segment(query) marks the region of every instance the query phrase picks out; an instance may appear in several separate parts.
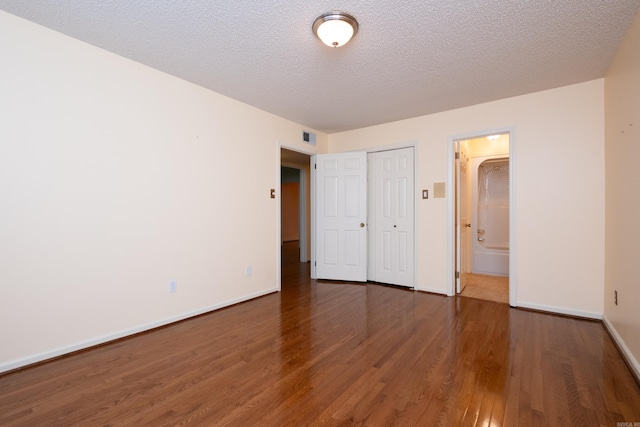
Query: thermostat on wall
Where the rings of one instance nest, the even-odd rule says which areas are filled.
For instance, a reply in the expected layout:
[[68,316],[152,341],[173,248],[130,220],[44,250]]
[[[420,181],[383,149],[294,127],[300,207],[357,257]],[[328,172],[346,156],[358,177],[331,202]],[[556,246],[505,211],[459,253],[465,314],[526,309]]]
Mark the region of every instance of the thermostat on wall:
[[307,131],[303,131],[302,134],[302,138],[303,142],[304,142],[311,145],[316,145],[316,135],[313,133]]

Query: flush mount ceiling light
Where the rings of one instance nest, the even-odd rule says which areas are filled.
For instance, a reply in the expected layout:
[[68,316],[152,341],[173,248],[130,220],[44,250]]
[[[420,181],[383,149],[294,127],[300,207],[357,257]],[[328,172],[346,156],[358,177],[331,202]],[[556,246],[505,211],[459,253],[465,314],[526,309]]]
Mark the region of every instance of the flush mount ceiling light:
[[332,47],[340,47],[347,43],[358,31],[358,22],[354,17],[346,13],[337,11],[333,11],[324,14],[318,17],[314,22],[312,28],[314,33],[325,45]]

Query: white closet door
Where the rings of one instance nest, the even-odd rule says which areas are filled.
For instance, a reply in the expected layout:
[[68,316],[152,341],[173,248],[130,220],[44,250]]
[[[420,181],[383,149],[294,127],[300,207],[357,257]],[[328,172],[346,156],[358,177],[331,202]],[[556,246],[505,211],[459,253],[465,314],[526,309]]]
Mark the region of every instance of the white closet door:
[[365,152],[354,152],[352,153],[326,154],[314,156],[316,168],[316,204],[315,208],[316,228],[316,278],[325,279],[366,282],[367,278],[367,235],[366,231],[367,199],[367,160]]
[[370,248],[373,253],[370,262],[375,264],[370,269],[370,279],[378,282],[405,286],[414,287],[414,205],[415,201],[414,180],[414,148],[401,149],[379,152],[369,154],[370,176],[369,183],[371,187],[369,193],[374,199],[371,204],[372,236],[374,241]]

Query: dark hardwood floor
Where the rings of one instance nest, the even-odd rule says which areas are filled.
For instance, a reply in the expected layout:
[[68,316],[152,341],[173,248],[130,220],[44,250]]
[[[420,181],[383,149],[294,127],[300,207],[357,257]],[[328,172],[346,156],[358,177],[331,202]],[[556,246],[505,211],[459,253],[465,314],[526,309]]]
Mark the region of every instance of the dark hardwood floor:
[[308,280],[309,266],[296,262],[297,247],[285,245],[283,275],[283,291],[130,338],[0,376],[0,426],[172,426],[176,425],[239,426],[367,425],[372,426],[617,426],[618,422],[640,422],[640,390],[601,323],[513,309],[507,305],[470,298],[450,298],[378,285],[319,282]]

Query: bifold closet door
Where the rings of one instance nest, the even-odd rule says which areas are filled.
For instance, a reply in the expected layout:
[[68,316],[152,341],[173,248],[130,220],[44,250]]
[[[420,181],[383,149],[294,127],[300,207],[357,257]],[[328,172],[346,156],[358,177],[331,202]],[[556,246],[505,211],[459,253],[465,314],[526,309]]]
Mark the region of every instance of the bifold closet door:
[[369,195],[371,199],[369,205],[370,239],[374,239],[369,246],[370,253],[369,262],[369,280],[403,286],[414,287],[414,205],[415,201],[414,148],[401,149],[369,153]]

